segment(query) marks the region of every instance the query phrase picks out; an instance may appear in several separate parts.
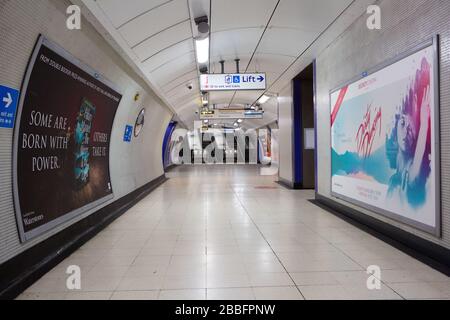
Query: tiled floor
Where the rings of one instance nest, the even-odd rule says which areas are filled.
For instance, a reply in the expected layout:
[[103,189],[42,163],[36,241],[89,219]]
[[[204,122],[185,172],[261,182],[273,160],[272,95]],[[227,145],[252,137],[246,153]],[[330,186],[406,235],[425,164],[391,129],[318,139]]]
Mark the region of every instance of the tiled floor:
[[[200,166],[178,168],[167,175],[171,179],[156,190],[23,293],[18,299],[261,299],[450,299],[450,282],[449,278],[310,203],[313,191],[290,191],[273,182],[277,177],[259,176],[259,168],[255,166]],[[71,265],[81,266],[82,289],[78,291],[69,291],[66,287],[66,268]],[[381,266],[381,290],[368,290],[366,268],[371,265]]]

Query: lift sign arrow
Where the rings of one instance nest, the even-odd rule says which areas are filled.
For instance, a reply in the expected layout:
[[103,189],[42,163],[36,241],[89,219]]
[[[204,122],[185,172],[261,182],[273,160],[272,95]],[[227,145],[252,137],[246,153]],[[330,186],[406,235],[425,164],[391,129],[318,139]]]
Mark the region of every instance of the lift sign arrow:
[[13,128],[19,97],[19,91],[15,89],[8,87],[0,85],[0,128]]
[[5,108],[9,108],[13,101],[11,94],[8,91],[7,93],[7,97],[5,97],[4,96],[3,101],[5,104]]

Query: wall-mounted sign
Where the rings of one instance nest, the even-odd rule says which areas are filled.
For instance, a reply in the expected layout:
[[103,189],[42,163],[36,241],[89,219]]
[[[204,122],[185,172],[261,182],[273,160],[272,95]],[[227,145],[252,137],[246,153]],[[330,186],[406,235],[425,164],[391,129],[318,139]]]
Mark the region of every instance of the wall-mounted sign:
[[243,119],[263,119],[264,115],[264,112],[262,111],[246,110],[248,111],[245,111]]
[[139,114],[136,120],[134,130],[134,136],[137,137],[138,137],[143,129],[145,122],[145,109],[142,109]]
[[15,89],[0,85],[0,128],[13,128],[14,126],[15,116],[19,98],[19,91]]
[[332,183],[332,195],[436,235],[440,235],[440,184],[439,161],[439,96],[437,38],[391,64],[331,93]]
[[115,114],[122,97],[108,81],[80,62],[63,49],[41,36],[38,41],[26,72],[19,105],[15,130],[13,160],[14,201],[21,240],[26,241],[38,236],[112,198],[113,193],[110,181],[109,159],[111,131]]
[[124,135],[123,141],[129,143],[131,142],[133,133],[133,126],[129,125],[126,125]]
[[262,73],[258,73],[252,74],[204,74],[200,75],[200,79],[201,91],[229,91],[252,90],[266,90],[266,74]]
[[204,111],[200,112],[200,120],[215,119],[215,120],[226,119],[262,119],[265,114],[261,111],[248,110],[240,109],[216,109],[212,110]]
[[315,129],[313,128],[305,128],[304,131],[304,149],[307,150],[314,150],[315,148]]

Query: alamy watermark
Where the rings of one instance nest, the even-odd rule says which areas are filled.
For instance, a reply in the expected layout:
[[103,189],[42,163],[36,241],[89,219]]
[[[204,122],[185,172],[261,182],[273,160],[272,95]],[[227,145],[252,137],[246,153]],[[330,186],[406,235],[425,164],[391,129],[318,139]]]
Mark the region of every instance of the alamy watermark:
[[368,291],[369,290],[381,290],[381,268],[376,265],[372,265],[368,267],[366,271],[369,276],[366,283]]
[[81,269],[79,266],[75,265],[70,265],[66,270],[66,274],[69,275],[66,281],[66,286],[68,290],[81,290]]
[[70,5],[72,6],[67,7],[66,13],[68,17],[66,21],[66,25],[67,29],[72,30],[81,30],[81,10],[79,6],[75,5]]
[[368,29],[371,30],[380,30],[382,26],[381,23],[381,8],[377,5],[370,5],[367,9],[367,13],[369,16],[367,19],[366,24]]

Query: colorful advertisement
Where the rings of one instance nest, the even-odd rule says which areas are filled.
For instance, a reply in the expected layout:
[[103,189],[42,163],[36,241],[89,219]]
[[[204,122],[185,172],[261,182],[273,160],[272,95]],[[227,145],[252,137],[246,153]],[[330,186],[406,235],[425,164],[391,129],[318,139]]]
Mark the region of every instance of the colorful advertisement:
[[440,235],[439,162],[438,110],[439,106],[437,40],[421,48],[389,65],[331,93],[331,154],[332,195],[433,234]]
[[78,61],[65,51],[45,38],[40,37],[27,70],[21,96],[15,130],[13,161],[14,171],[14,188],[15,206],[20,236],[23,242],[38,236],[112,198],[113,194],[110,178],[109,163],[109,151],[111,132],[116,111],[121,100],[121,95],[102,77]]

